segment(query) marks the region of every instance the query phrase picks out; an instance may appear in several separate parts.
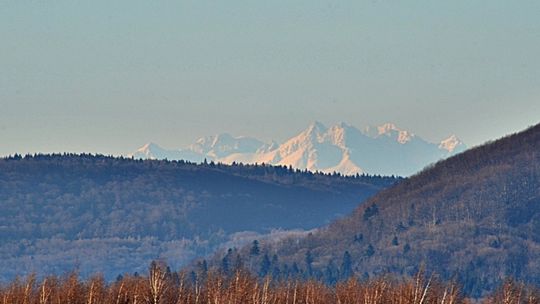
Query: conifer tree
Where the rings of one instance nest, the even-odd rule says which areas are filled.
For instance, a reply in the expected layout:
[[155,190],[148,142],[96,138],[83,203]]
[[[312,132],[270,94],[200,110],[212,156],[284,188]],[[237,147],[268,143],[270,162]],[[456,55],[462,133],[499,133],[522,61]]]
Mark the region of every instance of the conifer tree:
[[265,254],[261,262],[259,274],[260,277],[264,277],[268,275],[270,270],[271,264],[270,258],[269,258],[268,254]]
[[307,275],[309,278],[312,274],[313,273],[312,264],[314,260],[313,256],[310,250],[309,250],[306,252],[305,259],[307,274]]
[[352,259],[350,254],[349,251],[345,251],[342,262],[340,272],[340,276],[342,280],[346,280],[352,276],[353,274],[352,263]]
[[258,256],[260,253],[259,243],[258,240],[254,240],[252,244],[252,246],[250,250],[250,255],[253,256]]

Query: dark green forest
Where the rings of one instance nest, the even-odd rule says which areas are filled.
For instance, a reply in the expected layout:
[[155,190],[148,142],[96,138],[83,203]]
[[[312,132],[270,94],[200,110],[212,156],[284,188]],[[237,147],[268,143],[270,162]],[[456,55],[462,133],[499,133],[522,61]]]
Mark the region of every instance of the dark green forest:
[[226,243],[238,246],[254,237],[280,237],[289,233],[301,234],[305,231],[323,225],[340,216],[350,213],[359,203],[380,190],[397,182],[397,178],[365,175],[346,176],[298,171],[291,168],[240,164],[226,165],[211,163],[197,164],[179,161],[136,160],[128,158],[86,154],[65,154],[15,156],[0,158],[0,279],[8,279],[34,270],[52,274],[78,268],[82,275],[102,271],[109,280],[126,271],[141,271],[152,259],[165,259],[175,267],[180,267],[196,256],[204,256]]

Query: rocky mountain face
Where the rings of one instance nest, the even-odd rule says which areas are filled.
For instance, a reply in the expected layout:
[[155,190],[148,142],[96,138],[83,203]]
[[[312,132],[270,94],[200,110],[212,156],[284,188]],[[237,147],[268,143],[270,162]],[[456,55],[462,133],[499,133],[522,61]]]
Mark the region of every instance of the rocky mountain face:
[[266,143],[251,137],[235,137],[227,133],[201,138],[191,145],[183,149],[173,150],[166,150],[155,144],[147,144],[128,156],[136,158],[151,159],[185,160],[199,162],[205,160],[229,164],[236,163],[261,163],[291,167],[303,170],[318,171],[330,173],[337,172],[347,175],[360,173],[409,176],[429,164],[465,150],[466,146],[454,135],[437,143],[431,143],[410,132],[399,128],[393,124],[389,123],[376,127],[370,127],[360,130],[344,122],[328,127],[319,122],[314,122],[305,130],[281,144],[274,142]]

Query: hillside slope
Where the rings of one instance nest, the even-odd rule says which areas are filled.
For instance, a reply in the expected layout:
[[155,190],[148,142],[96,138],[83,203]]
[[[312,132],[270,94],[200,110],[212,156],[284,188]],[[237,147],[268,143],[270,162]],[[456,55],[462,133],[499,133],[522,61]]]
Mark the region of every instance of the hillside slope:
[[289,230],[294,229],[307,230],[327,223],[338,216],[352,211],[358,203],[397,180],[393,178],[361,176],[351,177],[330,176],[290,170],[283,167],[203,164],[199,165],[184,162],[146,161],[88,155],[37,155],[24,157],[16,156],[0,160],[0,279],[34,270],[44,273],[60,272],[76,267],[83,273],[101,271],[109,278],[125,271],[144,269],[151,259],[164,258],[174,267],[178,267],[195,256],[207,253],[224,243],[240,239],[243,235],[266,234],[275,229]]
[[468,294],[477,296],[499,284],[503,278],[509,276],[532,283],[540,283],[540,124],[525,131],[470,150],[439,163],[370,198],[350,215],[302,239],[290,239],[265,249],[266,255],[276,255],[273,261],[280,261],[269,267],[280,267],[282,274],[290,273],[292,266],[298,267],[303,275],[314,275],[330,282],[354,274],[360,277],[367,277],[388,272],[401,275],[414,274],[424,262],[428,271],[434,271],[447,279],[457,276]]

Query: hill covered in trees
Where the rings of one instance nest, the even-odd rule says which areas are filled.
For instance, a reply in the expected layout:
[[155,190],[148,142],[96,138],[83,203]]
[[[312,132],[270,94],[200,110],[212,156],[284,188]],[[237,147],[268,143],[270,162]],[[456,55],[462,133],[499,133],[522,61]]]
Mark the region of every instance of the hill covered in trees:
[[[424,263],[428,272],[434,271],[447,280],[455,278],[461,283],[467,294],[478,297],[500,285],[505,277],[513,277],[531,283],[540,284],[540,124],[524,131],[470,150],[436,164],[388,189],[382,191],[361,205],[350,215],[304,237],[284,239],[276,243],[264,242],[247,247],[237,252],[231,251],[214,263],[219,267],[228,256],[240,255],[254,271],[264,275],[270,272],[276,277],[317,277],[329,283],[334,283],[352,276],[367,278],[386,273],[408,276],[415,274]],[[253,254],[255,245],[259,249]]]
[[141,271],[152,259],[165,259],[176,269],[197,255],[205,255],[226,242],[230,244],[241,243],[242,239],[262,234],[273,236],[286,234],[291,230],[302,232],[324,224],[340,215],[347,214],[366,198],[399,180],[391,177],[365,176],[344,177],[339,175],[317,174],[280,167],[235,164],[230,166],[211,163],[197,164],[180,161],[137,160],[94,155],[55,154],[45,155],[12,156],[0,160],[0,279],[6,279],[35,270],[41,273],[56,273],[78,268],[81,274],[103,272],[108,280],[125,271]]

